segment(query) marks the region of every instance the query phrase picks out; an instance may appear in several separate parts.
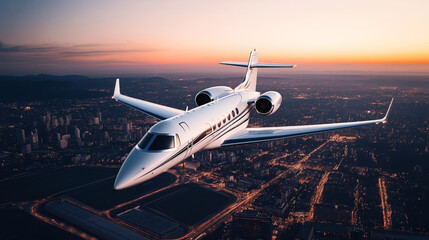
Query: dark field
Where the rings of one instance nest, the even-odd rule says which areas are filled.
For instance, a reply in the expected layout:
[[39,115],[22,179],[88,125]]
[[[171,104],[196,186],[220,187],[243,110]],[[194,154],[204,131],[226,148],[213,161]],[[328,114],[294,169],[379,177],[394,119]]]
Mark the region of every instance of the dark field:
[[82,239],[74,234],[71,234],[59,228],[53,226],[35,218],[27,213],[19,209],[15,208],[8,208],[4,209],[0,209],[0,239]]
[[235,201],[235,197],[226,194],[213,191],[200,186],[196,184],[186,184],[169,189],[158,194],[154,195],[151,202],[147,202],[149,207],[163,213],[172,218],[189,226],[196,224],[206,218],[210,215],[222,209],[234,201]]
[[0,182],[0,188],[3,192],[0,196],[0,204],[11,202],[33,200],[45,197],[55,193],[59,192],[105,178],[113,176],[117,173],[118,169],[116,168],[88,167],[66,167],[57,169],[49,170],[43,173],[33,175],[4,181]]
[[129,188],[122,190],[114,190],[113,187],[114,182],[114,178],[94,184],[72,193],[71,196],[76,199],[96,209],[100,210],[104,210],[109,209],[113,207],[118,204],[134,199],[143,195],[157,190],[167,186],[171,184],[176,180],[175,176],[169,173],[164,173],[149,181],[131,188]]

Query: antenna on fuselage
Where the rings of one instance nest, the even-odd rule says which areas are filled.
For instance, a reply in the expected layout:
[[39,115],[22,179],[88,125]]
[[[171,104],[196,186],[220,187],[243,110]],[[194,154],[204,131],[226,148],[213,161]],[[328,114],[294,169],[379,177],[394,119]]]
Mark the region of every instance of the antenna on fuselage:
[[188,112],[188,106],[186,106],[185,112]]

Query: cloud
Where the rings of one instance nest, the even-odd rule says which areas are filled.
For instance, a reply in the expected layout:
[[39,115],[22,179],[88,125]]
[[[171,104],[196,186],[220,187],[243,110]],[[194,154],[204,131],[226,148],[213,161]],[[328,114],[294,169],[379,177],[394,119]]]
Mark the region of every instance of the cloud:
[[7,45],[3,44],[0,40],[0,54],[3,53],[15,53],[26,52],[30,53],[35,52],[47,52],[55,50],[55,47],[49,46],[40,46],[36,47],[32,46],[14,45]]
[[[20,62],[24,63],[38,61],[46,62],[57,61],[63,62],[78,61],[73,59],[79,58],[79,62],[85,61],[94,62],[87,57],[101,57],[109,55],[128,53],[143,53],[161,51],[163,51],[158,49],[142,48],[116,48],[113,46],[98,44],[72,45],[9,45],[5,44],[0,41],[0,62]],[[122,63],[126,63],[131,61],[117,61]],[[106,61],[112,63],[112,60],[105,59]],[[103,60],[95,60],[99,62]]]
[[[6,44],[0,41],[0,75],[15,74],[52,73],[79,73],[80,71],[89,72],[96,72],[117,71],[121,69],[127,69],[134,66],[138,69],[142,69],[143,65],[149,64],[141,60],[134,60],[137,54],[140,59],[144,59],[145,53],[164,51],[160,49],[156,49],[140,47],[132,47],[121,45],[93,44],[71,45],[48,44],[34,45],[20,45]],[[130,54],[130,58],[127,58],[127,54]]]

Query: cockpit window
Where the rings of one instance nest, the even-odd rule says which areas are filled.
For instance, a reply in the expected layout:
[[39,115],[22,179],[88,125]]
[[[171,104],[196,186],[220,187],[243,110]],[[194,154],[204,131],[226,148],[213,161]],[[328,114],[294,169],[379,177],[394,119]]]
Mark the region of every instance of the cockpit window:
[[162,135],[156,135],[155,138],[149,147],[148,150],[164,150],[171,149],[175,147],[174,140],[174,136]]
[[147,145],[154,135],[155,134],[149,133],[147,133],[138,144],[138,146],[142,149],[144,149]]

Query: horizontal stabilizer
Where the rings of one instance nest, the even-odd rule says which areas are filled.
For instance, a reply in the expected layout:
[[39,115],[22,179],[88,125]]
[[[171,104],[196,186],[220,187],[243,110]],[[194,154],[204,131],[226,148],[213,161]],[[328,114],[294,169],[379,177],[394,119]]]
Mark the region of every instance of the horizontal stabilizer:
[[220,63],[219,64],[234,66],[243,67],[248,67],[248,63],[246,62],[222,62]]
[[296,65],[277,64],[265,63],[255,63],[257,64],[253,64],[249,67],[254,68],[292,68],[296,66]]
[[[292,68],[296,66],[296,65],[277,64],[265,63],[255,63],[250,66],[250,68]],[[244,67],[248,67],[248,63],[246,62],[221,62],[220,64],[233,66]]]

